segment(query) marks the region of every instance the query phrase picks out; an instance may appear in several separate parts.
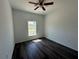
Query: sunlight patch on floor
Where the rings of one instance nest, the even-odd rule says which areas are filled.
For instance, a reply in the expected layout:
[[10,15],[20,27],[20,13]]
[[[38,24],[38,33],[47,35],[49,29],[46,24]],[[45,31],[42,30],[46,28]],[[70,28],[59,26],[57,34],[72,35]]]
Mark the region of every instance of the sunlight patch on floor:
[[35,40],[32,41],[36,43],[38,42],[41,42],[43,40],[39,39],[37,39]]

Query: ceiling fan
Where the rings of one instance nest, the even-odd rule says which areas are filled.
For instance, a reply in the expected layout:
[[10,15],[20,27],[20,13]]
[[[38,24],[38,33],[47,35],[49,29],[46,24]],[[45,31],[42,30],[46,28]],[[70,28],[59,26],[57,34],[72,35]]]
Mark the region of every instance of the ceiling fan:
[[37,2],[33,2],[29,1],[30,4],[35,4],[33,5],[38,6],[33,10],[37,10],[40,6],[44,11],[46,10],[44,6],[51,5],[55,4],[53,3],[55,2],[49,2],[45,3],[45,0],[40,0]]

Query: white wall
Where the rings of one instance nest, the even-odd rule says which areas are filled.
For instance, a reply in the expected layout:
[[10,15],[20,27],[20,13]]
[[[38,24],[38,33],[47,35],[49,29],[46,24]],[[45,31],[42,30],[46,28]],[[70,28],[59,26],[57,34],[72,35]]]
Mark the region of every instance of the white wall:
[[0,0],[0,59],[11,59],[13,51],[14,45],[14,40],[13,29],[12,16],[11,10],[8,0]]
[[[14,9],[13,10],[13,17],[14,23],[15,37],[15,42],[17,43],[25,41],[36,38],[41,37],[45,36],[44,35],[44,16],[42,15],[35,14],[27,12]],[[37,35],[33,37],[28,37],[28,33],[26,32],[28,32],[27,27],[27,21],[31,21],[29,20],[33,20],[37,22]]]
[[51,11],[53,12],[51,12],[47,15],[45,19],[46,19],[45,22],[45,30],[46,28],[45,32],[45,36],[50,39],[61,44],[71,48],[75,50],[79,50],[77,48],[78,44],[77,29],[78,17],[77,12],[78,14],[77,9],[77,2],[78,4],[77,0],[55,0],[55,2],[56,2],[53,10]]

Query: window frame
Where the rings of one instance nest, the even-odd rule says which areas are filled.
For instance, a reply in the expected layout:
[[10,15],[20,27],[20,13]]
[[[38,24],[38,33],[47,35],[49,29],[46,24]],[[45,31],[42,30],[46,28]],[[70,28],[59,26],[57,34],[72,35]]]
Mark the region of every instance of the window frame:
[[[28,25],[28,29],[27,27],[28,31],[28,36],[32,36],[36,36],[37,34],[37,22],[35,21],[28,21],[27,23]],[[30,35],[29,30],[29,24],[30,26],[29,22],[35,22],[34,26],[35,24],[35,34],[32,34]]]

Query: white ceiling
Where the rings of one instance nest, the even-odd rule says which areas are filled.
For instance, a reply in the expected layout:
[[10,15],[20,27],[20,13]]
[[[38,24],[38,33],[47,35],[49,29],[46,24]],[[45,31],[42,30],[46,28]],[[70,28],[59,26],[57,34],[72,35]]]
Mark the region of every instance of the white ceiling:
[[35,6],[32,4],[27,3],[30,1],[37,2],[39,1],[37,0],[9,0],[12,7],[12,8],[21,10],[26,11],[27,11],[40,14],[47,14],[48,13],[54,9],[56,4],[56,0],[47,0],[44,2],[49,2],[54,1],[54,5],[45,6],[46,10],[47,11],[44,11],[40,8],[39,8],[36,10],[33,9],[37,6]]

